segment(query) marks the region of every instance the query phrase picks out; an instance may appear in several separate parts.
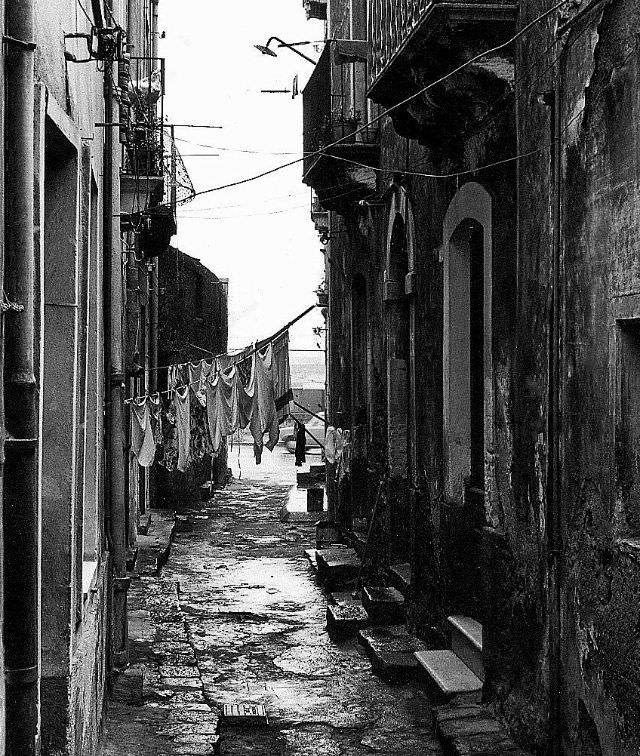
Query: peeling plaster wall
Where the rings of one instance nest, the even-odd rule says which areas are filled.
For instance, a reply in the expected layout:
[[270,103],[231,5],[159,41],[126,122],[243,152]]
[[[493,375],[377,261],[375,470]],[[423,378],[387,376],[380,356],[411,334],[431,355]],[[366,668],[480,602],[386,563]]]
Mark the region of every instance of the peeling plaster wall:
[[[608,3],[576,23],[560,41],[558,70],[561,87],[562,169],[561,252],[565,279],[562,317],[564,324],[563,384],[562,493],[563,564],[561,589],[563,747],[566,754],[634,754],[638,747],[640,659],[637,636],[640,577],[633,541],[621,542],[620,537],[637,535],[615,511],[619,505],[616,451],[620,445],[618,390],[620,359],[616,316],[635,316],[633,295],[640,290],[637,220],[640,180],[637,127],[639,117],[637,36],[638,3],[624,1]],[[521,163],[520,250],[520,332],[518,381],[523,390],[516,395],[520,438],[516,441],[517,474],[514,480],[515,501],[538,515],[536,530],[544,537],[543,498],[546,447],[544,441],[547,315],[552,237],[550,204],[553,196],[548,150]],[[522,97],[519,152],[526,152],[550,138],[550,113],[536,101],[533,87]],[[534,717],[544,718],[543,681],[532,688],[540,696],[538,705],[522,683],[512,690],[503,703],[505,714],[525,731],[533,732]],[[519,55],[522,67],[534,60],[538,72],[552,64],[551,52],[543,53],[553,39],[554,29],[544,25],[523,40]],[[553,69],[535,85],[538,90],[554,88]],[[528,3],[523,9],[524,21],[543,10],[539,3]],[[544,669],[547,656],[544,644],[539,650],[539,669]],[[537,615],[544,617],[544,595],[535,604]]]

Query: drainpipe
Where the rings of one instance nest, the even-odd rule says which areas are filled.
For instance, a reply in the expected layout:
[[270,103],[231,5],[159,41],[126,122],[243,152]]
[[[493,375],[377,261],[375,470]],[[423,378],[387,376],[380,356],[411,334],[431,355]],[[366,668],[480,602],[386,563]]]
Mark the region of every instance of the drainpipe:
[[4,609],[5,679],[7,699],[6,724],[6,753],[10,756],[35,756],[39,751],[39,665],[40,651],[39,596],[40,508],[38,463],[39,437],[39,406],[35,373],[35,287],[36,279],[34,237],[34,48],[34,0],[14,0],[6,7],[6,34],[11,38],[6,49],[5,193],[5,285],[9,298],[23,307],[22,311],[9,311],[4,319],[5,333],[4,396],[6,417],[3,506],[4,526]]
[[[127,592],[129,581],[126,572],[127,517],[125,495],[124,411],[123,318],[123,282],[120,225],[120,156],[119,129],[107,128],[105,133],[103,202],[104,210],[104,230],[105,342],[107,346],[105,357],[105,395],[107,399],[106,426],[108,512],[108,531],[114,575],[113,580],[113,602],[111,660],[113,667],[124,667],[127,662],[128,638],[127,615]],[[105,123],[119,122],[119,107],[113,83],[113,64],[108,61],[105,65]]]
[[[2,506],[4,463],[5,454],[4,449],[4,444],[6,436],[5,423],[4,388],[3,382],[4,370],[4,320],[0,316],[0,555],[4,553],[3,544],[3,529]],[[5,755],[5,736],[6,706],[4,673],[4,645],[2,633],[0,633],[0,686],[0,756]],[[4,52],[4,45],[0,45],[0,147],[0,176],[4,176],[4,109],[3,105],[5,101],[4,82],[5,59]],[[4,291],[4,192],[0,192],[0,288]],[[0,628],[3,622],[4,589],[3,564],[0,557]],[[0,37],[4,34],[5,2],[0,0]]]
[[[150,374],[149,389],[151,393],[157,391],[158,387],[158,328],[159,306],[159,262],[156,256],[151,262],[149,276],[150,309],[149,318],[149,334]],[[151,55],[155,62],[158,56],[158,0],[152,0],[152,13],[151,34],[152,46]],[[149,504],[157,507],[157,474],[154,466],[149,471]]]
[[562,521],[562,437],[563,363],[562,335],[563,331],[564,303],[562,268],[563,264],[561,231],[562,165],[560,72],[556,69],[556,89],[544,96],[551,109],[552,137],[553,227],[553,240],[551,274],[551,301],[549,331],[549,380],[548,413],[549,463],[546,497],[547,505],[549,592],[549,701],[550,711],[549,752],[555,756],[562,754],[562,714],[561,701],[562,679],[561,641],[562,605],[562,562],[563,556]]

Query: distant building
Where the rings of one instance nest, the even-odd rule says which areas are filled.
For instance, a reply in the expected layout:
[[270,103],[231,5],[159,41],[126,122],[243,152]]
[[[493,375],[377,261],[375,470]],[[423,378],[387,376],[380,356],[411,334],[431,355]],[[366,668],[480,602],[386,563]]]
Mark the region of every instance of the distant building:
[[[228,279],[220,279],[197,259],[171,246],[159,259],[158,275],[159,299],[158,332],[158,389],[166,389],[167,370],[162,366],[210,358],[227,351],[228,329]],[[200,485],[209,480],[221,482],[225,476],[227,467],[226,445],[214,460],[208,454],[200,461],[192,465],[184,474],[179,472],[168,472],[160,466],[156,466],[157,483],[154,501],[156,506],[174,505],[177,501],[186,500],[196,494]]]

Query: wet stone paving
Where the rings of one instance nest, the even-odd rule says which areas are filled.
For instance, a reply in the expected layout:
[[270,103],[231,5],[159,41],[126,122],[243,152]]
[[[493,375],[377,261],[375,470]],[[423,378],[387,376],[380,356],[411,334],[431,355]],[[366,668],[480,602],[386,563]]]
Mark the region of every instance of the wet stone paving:
[[[292,512],[287,522],[282,520],[296,472],[291,455],[279,447],[256,468],[247,445],[233,459],[234,481],[207,502],[194,504],[189,527],[176,534],[167,563],[158,575],[146,574],[133,578],[130,590],[130,630],[132,666],[116,683],[116,701],[110,701],[103,756],[148,756],[253,754],[263,756],[358,756],[366,754],[425,755],[442,753],[432,730],[430,706],[424,692],[413,683],[389,684],[372,673],[369,659],[355,640],[336,643],[327,636],[325,618],[327,601],[303,552],[315,543],[315,515]],[[225,704],[264,704],[269,724],[252,723],[240,726],[220,717]],[[242,462],[242,478],[238,480],[238,461]]]

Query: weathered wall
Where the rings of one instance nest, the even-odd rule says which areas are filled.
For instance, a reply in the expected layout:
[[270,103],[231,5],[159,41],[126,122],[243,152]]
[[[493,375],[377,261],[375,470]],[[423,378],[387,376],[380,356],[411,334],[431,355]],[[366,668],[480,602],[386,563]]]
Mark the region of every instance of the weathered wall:
[[[637,505],[633,488],[637,467],[633,438],[626,434],[635,421],[632,382],[638,355],[625,342],[622,330],[635,328],[640,277],[638,266],[637,213],[640,185],[637,128],[639,114],[636,94],[638,83],[637,35],[638,3],[624,0],[609,3],[575,24],[562,41],[558,72],[561,89],[560,123],[562,148],[560,249],[564,278],[562,282],[563,333],[562,400],[563,433],[561,518],[563,545],[562,578],[561,582],[564,745],[566,753],[631,753],[638,749],[640,658],[636,632],[638,619],[637,596],[640,580],[634,537],[637,533]],[[531,260],[548,260],[543,238],[535,238],[530,230],[536,221],[529,207],[522,205],[523,248]],[[549,187],[540,179],[528,182],[533,207],[541,214],[547,202]],[[540,119],[537,106],[530,101],[522,120]],[[529,127],[522,129],[522,148],[525,152],[531,144]],[[544,379],[544,369],[532,371],[536,382]],[[531,39],[523,47],[523,57],[531,55]],[[549,129],[540,128],[536,136],[540,143]],[[535,15],[542,8],[531,2],[529,12]],[[548,45],[551,33],[541,35],[541,45]],[[535,318],[540,309],[532,307],[522,315],[531,313]],[[529,448],[529,465],[535,465]]]

